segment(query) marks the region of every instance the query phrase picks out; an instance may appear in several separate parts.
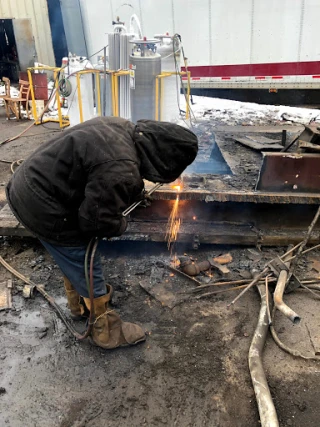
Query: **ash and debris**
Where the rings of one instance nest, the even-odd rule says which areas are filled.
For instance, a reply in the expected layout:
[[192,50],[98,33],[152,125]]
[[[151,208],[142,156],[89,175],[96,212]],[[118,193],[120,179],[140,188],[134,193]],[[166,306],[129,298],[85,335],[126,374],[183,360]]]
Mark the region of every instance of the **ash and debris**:
[[[165,245],[128,242],[106,242],[103,249],[105,277],[114,288],[113,306],[124,319],[141,323],[148,333],[147,343],[134,347],[108,352],[74,340],[68,333],[60,320],[39,294],[25,301],[21,295],[23,284],[18,280],[14,280],[13,310],[0,313],[1,402],[0,424],[18,427],[27,425],[58,426],[71,426],[88,419],[93,427],[112,426],[159,426],[164,425],[207,426],[211,425],[234,426],[259,425],[254,395],[247,367],[247,355],[259,308],[259,299],[255,290],[249,291],[230,312],[225,306],[237,293],[230,291],[199,300],[190,297],[171,309],[162,304],[140,286],[142,280],[151,280],[160,286],[174,283],[178,295],[194,288],[195,284],[166,268],[173,260]],[[264,361],[273,396],[279,410],[281,426],[317,425],[320,413],[314,396],[318,396],[318,379],[312,373],[318,369],[314,362],[302,363],[288,357],[268,339]],[[68,315],[61,274],[51,258],[39,243],[32,239],[2,238],[0,248],[1,255],[16,269],[39,284],[43,284]],[[196,263],[229,252],[233,261],[227,264],[230,273],[223,276],[216,270],[199,275],[195,278],[205,284],[223,280],[249,279],[251,268],[262,269],[267,261],[285,252],[285,248],[240,248],[221,246],[200,247],[198,252],[177,244],[176,249],[177,255],[189,255]],[[313,351],[304,324],[293,327],[287,319],[277,318],[277,327],[283,340],[292,342],[305,353]],[[303,318],[310,322],[313,314],[319,321],[313,300],[307,294],[293,293],[288,296],[290,303],[297,306]],[[319,274],[319,252],[313,252],[301,259],[298,272],[301,278]],[[294,396],[288,394],[296,377]],[[296,417],[291,425],[292,413]],[[302,399],[305,405],[296,404]],[[79,330],[86,326],[80,323]]]

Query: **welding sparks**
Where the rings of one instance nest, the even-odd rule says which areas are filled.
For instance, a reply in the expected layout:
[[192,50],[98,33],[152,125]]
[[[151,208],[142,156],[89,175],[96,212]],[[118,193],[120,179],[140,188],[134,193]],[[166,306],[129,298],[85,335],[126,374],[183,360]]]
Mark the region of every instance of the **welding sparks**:
[[[179,194],[177,194],[171,213],[168,221],[166,233],[166,237],[168,249],[170,249],[171,246],[177,239],[181,223],[181,219],[179,217]],[[182,185],[176,184],[178,185],[173,185],[172,188],[174,190],[178,193],[180,193],[182,189]]]
[[181,223],[181,220],[178,215],[179,215],[179,195],[177,195],[168,221],[166,233],[166,237],[168,248],[169,250],[171,246],[177,239],[177,238]]

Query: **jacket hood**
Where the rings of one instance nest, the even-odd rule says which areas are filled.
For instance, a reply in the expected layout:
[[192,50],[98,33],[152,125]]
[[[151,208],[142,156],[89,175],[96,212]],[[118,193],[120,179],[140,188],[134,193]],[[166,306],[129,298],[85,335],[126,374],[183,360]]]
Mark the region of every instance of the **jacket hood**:
[[182,173],[195,159],[198,151],[198,140],[195,134],[189,130],[181,126],[167,122],[161,122],[150,120],[139,120],[135,129],[134,140],[141,163],[140,170],[142,177],[152,182],[167,183],[175,181]]

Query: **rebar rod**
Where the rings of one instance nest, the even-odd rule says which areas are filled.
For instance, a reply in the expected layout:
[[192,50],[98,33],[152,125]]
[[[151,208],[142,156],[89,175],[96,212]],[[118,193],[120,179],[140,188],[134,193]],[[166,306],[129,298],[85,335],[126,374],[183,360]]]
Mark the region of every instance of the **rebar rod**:
[[[264,270],[255,277],[249,284],[236,298],[227,305],[228,309],[232,304],[233,306],[238,299],[239,299],[251,288],[262,278],[268,273],[270,264],[279,257],[275,257],[274,259],[265,264],[265,266]],[[280,257],[282,261],[286,256],[290,254],[302,244],[302,242],[301,242],[295,246]]]
[[303,253],[303,251],[309,240],[312,232],[319,218],[320,214],[320,206],[319,206],[313,219],[308,228],[307,233],[301,244],[298,249],[297,253],[291,264],[288,275],[287,274],[286,284],[289,283],[289,282],[291,278],[294,273],[296,266],[300,257]]

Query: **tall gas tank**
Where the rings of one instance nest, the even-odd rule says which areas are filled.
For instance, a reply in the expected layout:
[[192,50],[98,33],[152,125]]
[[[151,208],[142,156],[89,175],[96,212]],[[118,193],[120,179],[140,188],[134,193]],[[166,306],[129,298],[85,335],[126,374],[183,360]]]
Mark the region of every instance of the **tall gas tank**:
[[[80,123],[80,115],[78,97],[77,82],[76,73],[87,68],[93,68],[93,67],[86,58],[81,58],[75,55],[69,54],[69,64],[64,73],[71,84],[71,94],[67,97],[68,105],[68,114],[71,127]],[[92,74],[84,74],[80,76],[81,92],[82,103],[83,121],[91,120],[95,116],[94,109],[93,81]]]
[[[162,109],[161,120],[168,121],[179,117],[180,111],[179,103],[180,99],[181,81],[179,75],[174,75],[162,79],[163,89]],[[177,39],[167,33],[165,34],[156,34],[154,37],[160,41],[159,45],[157,47],[157,51],[161,56],[161,66],[162,72],[181,72],[180,54],[181,52],[178,38]]]
[[130,68],[131,72],[130,79],[131,101],[131,114],[132,120],[135,124],[140,119],[146,119],[155,120],[155,94],[156,76],[161,74],[161,57],[156,50],[156,45],[160,40],[148,40],[145,38],[141,40],[132,40],[133,48],[130,57]]

